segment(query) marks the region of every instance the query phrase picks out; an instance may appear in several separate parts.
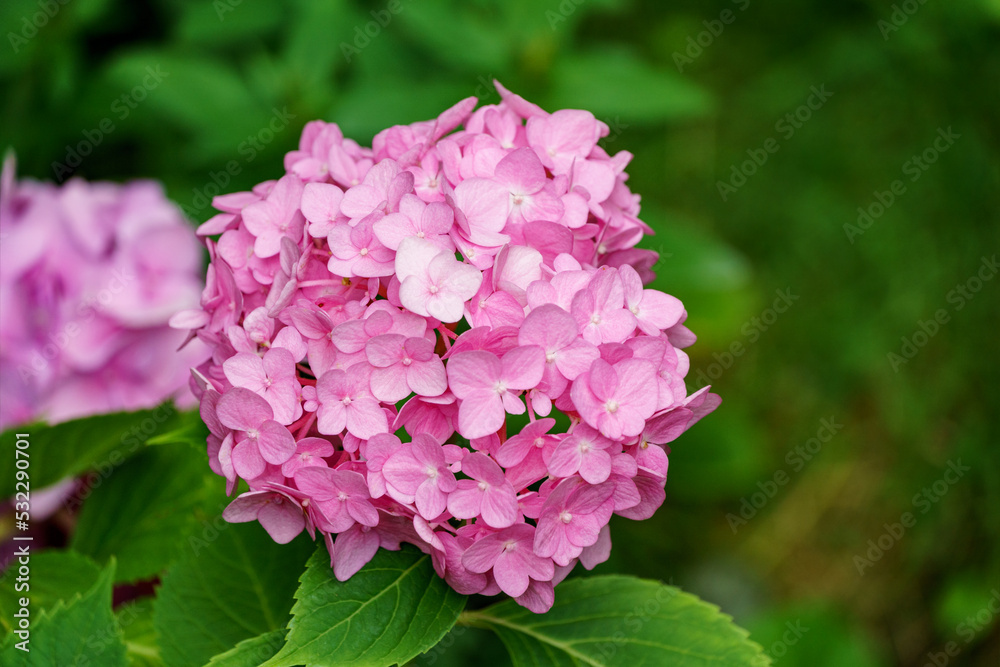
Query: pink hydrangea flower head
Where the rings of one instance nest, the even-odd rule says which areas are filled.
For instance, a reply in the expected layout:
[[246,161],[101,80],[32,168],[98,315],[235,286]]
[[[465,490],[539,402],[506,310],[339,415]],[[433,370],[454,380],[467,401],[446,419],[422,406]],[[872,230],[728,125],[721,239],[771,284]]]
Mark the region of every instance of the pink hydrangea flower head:
[[381,548],[396,549],[406,541],[430,554],[436,572],[461,594],[508,595],[535,613],[552,607],[556,586],[578,562],[589,569],[609,557],[611,517],[647,518],[666,500],[667,446],[720,402],[707,388],[688,394],[686,347],[694,342],[681,301],[649,286],[657,254],[635,247],[650,230],[641,220],[638,199],[626,185],[630,153],[607,154],[598,144],[608,127],[583,110],[546,111],[497,84],[502,102],[475,109],[476,99],[463,100],[433,120],[385,129],[367,149],[343,137],[337,125],[316,121],[305,126],[299,148],[285,156],[286,174],[249,192],[225,195],[214,202],[222,212],[200,229],[212,259],[200,306],[177,321],[213,347],[212,358],[198,368],[202,416],[210,428],[210,463],[232,491],[241,479],[250,487],[226,511],[230,521],[259,520],[278,541],[305,530],[323,535],[337,580],[349,579]]
[[[185,405],[193,404],[187,368],[206,360],[210,351],[196,340],[177,353],[187,334],[170,328],[167,321],[179,311],[196,308],[201,298],[235,293],[225,269],[204,288],[202,276],[202,250],[180,210],[166,199],[159,185],[141,180],[122,185],[73,179],[60,186],[16,178],[12,153],[4,162],[0,183],[0,430],[37,419],[53,423],[101,413],[149,408],[171,398]],[[201,310],[180,317],[186,328],[204,326],[212,316]],[[220,321],[229,317],[228,304],[217,303]]]

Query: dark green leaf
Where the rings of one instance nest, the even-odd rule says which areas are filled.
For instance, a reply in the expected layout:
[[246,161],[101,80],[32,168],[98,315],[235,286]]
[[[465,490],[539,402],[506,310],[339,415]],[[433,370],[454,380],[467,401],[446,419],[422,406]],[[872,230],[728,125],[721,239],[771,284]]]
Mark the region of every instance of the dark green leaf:
[[464,624],[492,629],[506,645],[515,666],[598,667],[625,665],[632,667],[702,667],[710,665],[746,665],[761,666],[770,664],[761,647],[748,639],[748,633],[736,625],[716,607],[674,587],[626,576],[603,576],[569,580],[557,588],[555,605],[545,614],[535,614],[509,600],[479,611],[463,613]]
[[326,550],[320,546],[311,558],[298,590],[286,644],[276,656],[266,663],[266,667],[325,667],[335,664],[339,667],[380,667],[404,663],[435,645],[453,626],[467,599],[457,593],[434,573],[430,557],[407,545],[401,551],[380,550],[372,561],[346,582],[338,582],[333,576]]
[[117,581],[133,581],[153,576],[167,567],[181,551],[189,535],[205,518],[217,511],[217,507],[208,507],[214,498],[218,501],[219,481],[209,470],[205,455],[187,446],[148,448],[125,463],[91,492],[85,501],[71,545],[76,550],[102,562],[114,555],[119,563]]
[[112,561],[101,573],[95,584],[84,594],[75,596],[68,602],[59,601],[52,609],[33,618],[30,630],[29,653],[16,648],[21,639],[15,633],[8,636],[0,652],[0,664],[30,667],[46,667],[70,665],[99,665],[103,667],[126,667],[126,650],[121,633],[112,611],[112,593],[115,565]]
[[298,579],[314,546],[304,535],[287,545],[278,545],[257,523],[229,525],[219,518],[211,524],[213,532],[189,539],[190,550],[166,574],[155,605],[154,622],[160,641],[161,656],[168,667],[203,667],[213,656],[230,650],[240,642],[285,627]]
[[6,431],[0,436],[3,452],[0,456],[0,497],[13,496],[15,489],[15,444],[18,434],[29,434],[30,487],[36,491],[70,476],[74,476],[92,470],[101,478],[108,476],[130,456],[137,452],[148,438],[177,428],[181,420],[172,404],[164,404],[154,409],[132,412],[120,412],[68,421],[54,426],[43,424],[24,425]]

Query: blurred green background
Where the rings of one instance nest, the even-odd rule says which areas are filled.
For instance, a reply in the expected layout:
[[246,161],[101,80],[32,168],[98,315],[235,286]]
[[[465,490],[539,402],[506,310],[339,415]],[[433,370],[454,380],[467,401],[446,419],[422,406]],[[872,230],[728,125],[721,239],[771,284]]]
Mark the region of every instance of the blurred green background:
[[[700,340],[692,350],[691,384],[711,383],[725,400],[720,410],[674,444],[666,503],[656,517],[643,523],[615,520],[613,558],[598,569],[669,580],[718,604],[747,627],[781,665],[1000,665],[1000,597],[1000,448],[997,334],[1000,284],[992,261],[1000,247],[1000,0],[799,2],[604,0],[193,1],[5,0],[0,7],[0,144],[15,147],[21,176],[62,181],[72,173],[92,179],[159,178],[195,222],[210,217],[209,197],[277,176],[304,123],[317,117],[335,122],[362,144],[385,126],[429,118],[469,94],[494,103],[493,78],[547,108],[587,107],[612,128],[604,147],[633,152],[630,185],[643,196],[644,219],[658,232],[643,244],[660,252],[657,286],[683,299]],[[502,651],[482,650],[490,640],[469,629],[415,663],[503,665]]]

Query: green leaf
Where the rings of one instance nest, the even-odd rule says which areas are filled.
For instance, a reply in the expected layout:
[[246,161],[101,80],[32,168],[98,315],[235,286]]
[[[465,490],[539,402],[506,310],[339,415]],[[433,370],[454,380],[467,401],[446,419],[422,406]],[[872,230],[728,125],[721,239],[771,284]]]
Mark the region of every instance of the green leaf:
[[626,665],[630,667],[690,667],[712,665],[770,665],[761,647],[748,639],[748,633],[736,625],[716,607],[674,587],[631,577],[615,575],[572,579],[557,587],[555,605],[546,614],[535,614],[509,600],[479,611],[465,612],[459,622],[476,627],[489,628],[498,634],[510,653],[514,666],[595,667]]
[[267,667],[326,667],[335,663],[339,667],[380,667],[404,663],[432,647],[452,628],[467,599],[457,593],[434,573],[430,557],[407,545],[398,552],[380,550],[368,564],[346,582],[339,582],[333,577],[328,555],[323,547],[317,549],[301,579],[285,645],[276,656],[263,665]]
[[212,658],[206,667],[256,667],[276,654],[283,644],[286,630],[281,629],[240,642],[232,649]]
[[27,448],[31,489],[36,491],[69,477],[93,470],[101,478],[108,476],[130,456],[137,452],[149,437],[177,428],[180,422],[179,414],[171,404],[166,403],[154,409],[131,412],[120,412],[68,421],[52,426],[40,423],[20,426],[7,430],[0,436],[3,452],[0,456],[0,497],[14,496],[15,490],[15,444],[19,434],[29,434]]
[[[557,62],[551,72],[552,92],[547,109],[577,108],[590,110],[598,118],[614,121],[619,117],[624,122],[653,123],[703,116],[711,109],[711,99],[702,88],[682,78],[678,74],[652,67],[627,50],[608,49],[603,51],[575,55]],[[619,122],[608,122],[615,125]]]
[[99,665],[103,667],[126,667],[126,650],[119,627],[112,612],[112,593],[115,565],[112,561],[101,573],[93,586],[82,595],[77,594],[68,602],[59,601],[50,611],[45,611],[32,619],[28,648],[29,653],[18,649],[16,644],[22,641],[16,634],[9,635],[0,651],[0,664],[30,667],[50,667],[54,665]]
[[146,445],[171,445],[185,443],[200,449],[204,447],[209,432],[197,409],[178,414],[178,427],[169,431],[163,430],[158,434],[151,437],[146,441]]
[[160,648],[164,663],[172,667],[203,667],[213,656],[230,650],[240,642],[285,627],[299,576],[314,546],[304,534],[288,545],[277,545],[259,524],[227,524],[219,517],[212,525],[216,531],[214,540],[189,538],[191,550],[174,565],[165,576],[155,605],[154,624],[160,639]]
[[178,555],[188,536],[205,517],[216,512],[218,508],[208,506],[218,489],[217,480],[210,472],[204,455],[186,446],[149,448],[130,459],[92,491],[84,503],[71,545],[76,550],[102,562],[114,555],[118,561],[117,581],[134,581],[150,577],[164,570]]
[[163,667],[164,662],[160,659],[158,642],[153,622],[153,598],[148,597],[126,602],[116,611],[116,619],[123,632],[127,651],[128,664],[132,667]]
[[[14,560],[0,581],[0,625],[6,633],[12,629],[13,614],[19,606],[18,600],[23,597],[31,599],[31,613],[52,609],[60,600],[68,601],[78,594],[82,594],[92,587],[101,574],[101,568],[89,558],[71,551],[57,550],[44,550],[30,555],[30,580],[18,582],[18,568]],[[30,585],[30,591],[17,591],[16,586],[26,584]]]

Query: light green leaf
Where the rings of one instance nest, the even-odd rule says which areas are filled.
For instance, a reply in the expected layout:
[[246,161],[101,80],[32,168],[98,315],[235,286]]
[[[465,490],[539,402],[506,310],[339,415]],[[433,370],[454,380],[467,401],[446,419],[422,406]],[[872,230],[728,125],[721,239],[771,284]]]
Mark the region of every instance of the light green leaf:
[[130,667],[163,667],[163,662],[160,657],[157,638],[153,623],[153,599],[148,597],[126,602],[116,611],[116,619],[123,632],[127,651],[127,659]]
[[27,448],[31,489],[36,491],[55,483],[68,476],[74,476],[93,469],[100,477],[108,476],[130,456],[137,452],[149,437],[178,428],[180,421],[177,411],[171,404],[164,404],[154,409],[114,413],[69,421],[53,426],[42,424],[23,425],[6,431],[0,436],[3,452],[0,456],[0,497],[11,497],[15,491],[15,445],[18,434],[29,434]]
[[770,664],[761,647],[748,639],[748,633],[736,625],[716,607],[674,587],[626,576],[603,576],[568,580],[557,588],[555,605],[546,614],[535,614],[509,600],[478,611],[464,613],[459,623],[490,629],[498,634],[510,653],[514,666],[597,667],[627,665],[631,667],[689,667],[750,665],[763,666]]
[[[32,613],[52,609],[60,600],[69,601],[76,595],[85,593],[94,585],[101,573],[101,568],[89,558],[71,551],[57,550],[46,550],[30,554],[30,579],[18,582],[17,560],[13,561],[0,580],[0,625],[5,633],[12,629],[13,615],[19,605],[18,600],[24,596],[30,599]],[[29,585],[30,591],[17,590],[18,585],[22,587]]]
[[682,78],[678,74],[661,69],[655,69],[627,50],[608,50],[572,56],[557,62],[553,68],[551,78],[553,90],[547,109],[571,108],[587,109],[599,118],[619,124],[618,117],[623,122],[656,123],[702,116],[711,109],[711,99],[701,87]]
[[276,654],[283,644],[286,630],[280,629],[241,642],[232,649],[213,657],[206,667],[256,667]]
[[121,632],[112,612],[112,594],[115,565],[113,560],[101,573],[93,586],[82,595],[77,594],[68,602],[59,601],[52,609],[33,618],[30,630],[29,653],[18,649],[16,644],[22,641],[16,634],[9,635],[0,651],[0,664],[30,667],[50,667],[56,665],[99,665],[103,667],[126,667],[126,651]]
[[333,576],[326,550],[320,546],[311,558],[298,590],[286,644],[276,656],[265,663],[265,667],[291,667],[299,665],[310,667],[381,667],[404,663],[435,645],[453,626],[467,599],[457,593],[434,573],[430,558],[409,545],[399,551],[380,550],[369,564],[345,582],[338,582]]
[[178,555],[190,534],[203,520],[218,509],[209,505],[218,492],[217,479],[210,472],[205,455],[184,445],[176,447],[159,447],[146,449],[125,463],[91,492],[90,496],[85,500],[71,545],[76,550],[102,562],[114,555],[118,561],[117,581],[134,581],[150,577],[164,570]]
[[170,569],[165,577],[155,604],[154,624],[160,639],[161,656],[168,667],[203,667],[213,656],[230,650],[240,642],[285,627],[297,584],[313,545],[304,534],[288,545],[277,545],[258,523],[228,525],[220,518],[211,524],[216,529],[214,541],[190,539],[191,550]]

